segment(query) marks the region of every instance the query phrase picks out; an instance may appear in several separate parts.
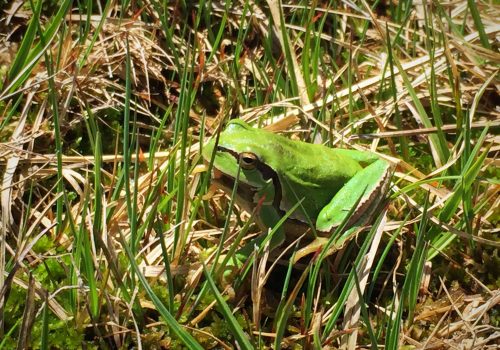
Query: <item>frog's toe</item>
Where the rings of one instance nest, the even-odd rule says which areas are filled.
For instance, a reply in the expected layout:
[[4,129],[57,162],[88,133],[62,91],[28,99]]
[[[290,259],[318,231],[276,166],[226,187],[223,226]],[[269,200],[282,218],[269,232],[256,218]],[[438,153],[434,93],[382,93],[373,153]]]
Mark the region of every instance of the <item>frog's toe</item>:
[[216,261],[210,261],[207,265],[211,268],[213,268],[214,273],[220,278],[220,282],[224,285],[228,285],[232,283],[238,275],[243,265],[243,260],[237,256],[233,256],[228,258],[226,254],[221,254]]
[[322,237],[317,237],[316,239],[304,247],[298,250],[295,255],[293,260],[293,264],[294,264],[301,259],[306,256],[312,253],[315,253],[321,250],[328,242],[328,238]]

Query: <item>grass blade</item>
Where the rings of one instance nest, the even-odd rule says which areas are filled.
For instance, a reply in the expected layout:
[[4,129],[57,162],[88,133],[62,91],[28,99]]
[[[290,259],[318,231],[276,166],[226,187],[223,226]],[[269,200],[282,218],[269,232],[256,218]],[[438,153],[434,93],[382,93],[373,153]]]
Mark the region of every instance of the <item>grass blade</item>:
[[210,273],[208,269],[204,267],[205,276],[207,280],[208,285],[214,296],[228,325],[233,335],[238,343],[238,347],[242,349],[249,350],[254,349],[247,336],[243,330],[234,316],[225,300],[218,290]]

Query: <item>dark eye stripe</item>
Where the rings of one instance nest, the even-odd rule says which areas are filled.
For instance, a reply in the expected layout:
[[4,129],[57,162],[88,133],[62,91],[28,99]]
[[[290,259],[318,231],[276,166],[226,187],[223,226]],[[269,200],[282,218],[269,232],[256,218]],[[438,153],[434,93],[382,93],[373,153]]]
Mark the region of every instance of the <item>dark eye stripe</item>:
[[218,145],[217,148],[217,152],[225,152],[231,154],[237,161],[239,158],[239,154],[236,152],[228,148]]

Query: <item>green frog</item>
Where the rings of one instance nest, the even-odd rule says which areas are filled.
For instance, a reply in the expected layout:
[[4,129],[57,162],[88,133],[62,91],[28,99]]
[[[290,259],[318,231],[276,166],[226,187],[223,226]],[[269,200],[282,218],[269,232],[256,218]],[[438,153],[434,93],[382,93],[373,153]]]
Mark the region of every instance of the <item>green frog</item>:
[[[206,162],[210,162],[213,152],[215,152],[212,171],[212,179],[216,186],[229,194],[233,191],[236,179],[238,179],[236,201],[245,210],[254,214],[256,222],[264,233],[275,227],[285,214],[289,215],[283,225],[276,230],[270,242],[270,251],[284,243],[286,237],[301,235],[312,227],[316,232],[315,239],[296,253],[295,261],[317,250],[326,245],[328,238],[340,224],[347,220],[347,230],[337,240],[330,253],[353,237],[354,228],[367,224],[378,210],[388,191],[393,165],[371,152],[331,148],[321,145],[292,140],[274,133],[253,127],[241,120],[236,119],[230,121],[222,132],[217,145],[215,137],[210,140],[205,147],[202,154]],[[263,241],[262,236],[238,252],[239,259],[245,259],[251,252],[254,244]]]

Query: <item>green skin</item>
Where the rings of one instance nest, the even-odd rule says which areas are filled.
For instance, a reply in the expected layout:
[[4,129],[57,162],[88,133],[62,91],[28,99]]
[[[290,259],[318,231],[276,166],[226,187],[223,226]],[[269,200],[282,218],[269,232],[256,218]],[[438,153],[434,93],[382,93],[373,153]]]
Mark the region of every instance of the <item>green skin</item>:
[[[240,120],[231,120],[220,136],[218,145],[215,151],[215,138],[209,141],[202,152],[206,162],[210,162],[213,152],[216,151],[213,166],[213,178],[216,185],[227,193],[231,193],[239,170],[237,201],[245,210],[252,212],[259,203],[260,209],[255,213],[256,221],[264,232],[275,226],[281,218],[301,200],[301,204],[289,217],[287,221],[304,225],[302,232],[306,232],[306,224],[311,221],[320,235],[327,235],[343,222],[353,207],[358,203],[348,222],[349,227],[365,223],[376,209],[388,190],[391,171],[391,165],[373,153],[353,150],[334,149],[319,145],[296,141],[267,131],[254,128]],[[277,230],[270,244],[271,250],[283,243],[287,234],[286,226]],[[325,240],[318,242],[319,237],[309,248],[304,249],[299,258],[310,253],[325,244]],[[253,244],[248,249],[243,248],[238,254],[247,257]]]

